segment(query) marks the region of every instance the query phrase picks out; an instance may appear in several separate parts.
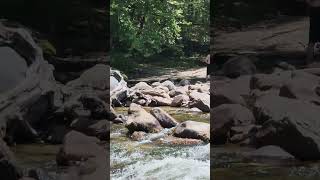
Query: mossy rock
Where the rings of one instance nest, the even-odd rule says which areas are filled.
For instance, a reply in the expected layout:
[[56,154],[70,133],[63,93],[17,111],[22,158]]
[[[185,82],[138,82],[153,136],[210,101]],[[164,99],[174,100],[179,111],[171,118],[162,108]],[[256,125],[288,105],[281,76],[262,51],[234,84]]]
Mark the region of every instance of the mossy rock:
[[39,46],[42,48],[44,55],[49,56],[55,56],[57,53],[56,48],[47,40],[40,40],[39,42]]

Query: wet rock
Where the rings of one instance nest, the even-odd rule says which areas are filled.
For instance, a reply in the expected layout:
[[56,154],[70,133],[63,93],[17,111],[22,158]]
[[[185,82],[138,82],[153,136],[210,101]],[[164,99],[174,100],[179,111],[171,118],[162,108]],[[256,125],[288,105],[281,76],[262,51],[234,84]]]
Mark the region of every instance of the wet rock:
[[129,114],[128,119],[126,123],[126,126],[127,128],[131,133],[135,131],[154,132],[159,132],[162,128],[160,124],[155,117],[150,114],[146,111],[139,105],[132,103],[131,104],[128,111]]
[[110,73],[110,102],[115,106],[121,106],[125,100],[128,96],[128,90],[127,83],[124,79],[124,78],[120,72],[116,70],[111,70]]
[[[320,159],[320,137],[319,133],[320,125],[318,119],[320,115],[320,107],[307,102],[271,95],[259,97],[254,105],[254,112],[257,121],[263,126],[255,135],[255,142],[258,147],[269,145],[275,145],[282,148],[299,159],[304,160],[315,160]],[[306,149],[308,149],[308,153],[304,153]],[[289,141],[289,139],[293,139],[295,141]]]
[[0,175],[1,179],[8,180],[17,180],[22,177],[22,172],[20,168],[18,167],[15,159],[13,154],[8,147],[5,142],[0,139]]
[[185,107],[187,106],[190,99],[189,96],[182,94],[180,95],[178,95],[173,98],[171,105],[173,107]]
[[161,125],[162,127],[167,128],[175,127],[178,123],[174,118],[162,109],[157,107],[155,108],[153,108],[150,112],[158,121]]
[[214,108],[211,111],[212,117],[213,117],[212,121],[214,125],[212,128],[213,134],[213,140],[215,144],[222,144],[226,143],[232,127],[237,126],[244,126],[248,125],[253,124],[255,123],[255,119],[251,111],[245,107],[241,105],[235,104],[225,104]]
[[199,145],[203,144],[203,141],[198,139],[182,138],[175,137],[171,136],[167,136],[163,138],[158,140],[157,143],[171,145]]
[[57,165],[70,166],[69,170],[74,169],[67,172],[67,177],[70,177],[72,175],[71,177],[76,177],[79,179],[87,180],[94,179],[106,179],[105,169],[107,168],[107,161],[106,156],[107,156],[106,152],[102,146],[98,145],[100,141],[94,137],[90,137],[75,131],[71,131],[65,136],[64,141],[62,147],[57,155]]
[[147,133],[142,131],[137,131],[133,132],[130,136],[131,139],[135,141],[140,141],[144,140],[147,136]]
[[193,121],[186,121],[179,124],[178,125],[174,131],[174,136],[183,138],[200,139],[206,142],[208,142],[210,139],[210,124],[206,123],[199,122]]
[[276,146],[264,146],[254,151],[246,153],[245,154],[246,157],[255,158],[263,158],[274,159],[287,160],[294,159],[294,156],[293,156],[289,153],[284,150],[280,147]]
[[247,57],[243,56],[238,56],[230,59],[223,65],[223,69],[222,69],[225,76],[232,78],[236,78],[242,75],[244,75],[255,74],[257,70],[256,66],[254,65],[253,60]]
[[161,85],[167,87],[170,91],[176,88],[176,87],[172,81],[168,80],[167,80],[163,82],[162,81]]
[[87,135],[94,136],[101,140],[109,140],[110,138],[110,122],[107,120],[101,120],[94,123],[87,128],[86,133]]

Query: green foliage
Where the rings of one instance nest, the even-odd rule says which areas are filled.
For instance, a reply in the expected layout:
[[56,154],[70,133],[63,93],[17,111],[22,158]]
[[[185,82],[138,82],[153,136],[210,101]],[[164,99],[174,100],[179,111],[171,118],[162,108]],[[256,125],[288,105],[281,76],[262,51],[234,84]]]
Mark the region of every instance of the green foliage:
[[44,55],[49,56],[55,56],[57,52],[56,51],[55,47],[47,40],[40,40],[39,42],[39,46],[42,48],[43,52]]
[[111,0],[111,25],[112,41],[113,47],[120,48],[128,50],[131,55],[141,55],[148,56],[159,53],[169,48],[183,47],[183,44],[187,41],[196,41],[201,44],[208,43],[209,39],[209,0],[127,0]]

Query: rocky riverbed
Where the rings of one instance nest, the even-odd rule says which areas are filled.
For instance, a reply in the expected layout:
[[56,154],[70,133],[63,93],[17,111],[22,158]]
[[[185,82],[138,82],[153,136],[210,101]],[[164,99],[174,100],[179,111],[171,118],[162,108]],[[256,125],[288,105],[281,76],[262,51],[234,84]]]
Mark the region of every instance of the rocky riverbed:
[[114,118],[111,130],[111,159],[112,179],[156,179],[160,178],[165,179],[210,179],[210,126],[209,121],[210,117],[209,112],[210,108],[209,84],[201,82],[192,85],[189,81],[185,80],[175,83],[169,80],[151,83],[140,82],[128,87],[119,71],[113,71],[111,79],[111,101],[114,107]]
[[319,123],[320,111],[318,102],[319,98],[318,90],[320,81],[318,63],[303,65],[304,59],[289,61],[282,57],[275,57],[267,59],[251,54],[249,55],[235,55],[228,58],[224,63],[220,64],[212,77],[211,108],[211,132],[212,142],[216,147],[212,154],[214,163],[214,175],[218,179],[268,179],[319,179],[318,167],[320,158]]

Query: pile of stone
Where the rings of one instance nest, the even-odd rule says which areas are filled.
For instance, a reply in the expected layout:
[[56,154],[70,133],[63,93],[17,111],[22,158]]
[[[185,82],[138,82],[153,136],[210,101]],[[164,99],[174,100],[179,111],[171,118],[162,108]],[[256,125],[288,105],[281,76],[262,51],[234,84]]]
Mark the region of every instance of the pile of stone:
[[211,98],[212,103],[211,112],[211,129],[212,137],[211,141],[215,144],[225,144],[230,143],[251,146],[258,148],[271,145],[279,147],[291,154],[296,158],[302,160],[320,160],[320,123],[319,119],[320,115],[320,68],[295,69],[285,63],[280,63],[273,73],[267,74],[260,73],[252,62],[243,57],[236,60],[232,59],[225,63],[223,70],[225,77],[223,80],[211,82],[213,86]]
[[158,138],[165,138],[161,141],[167,141],[172,144],[198,144],[210,141],[210,125],[207,123],[198,122],[194,121],[186,121],[179,123],[170,115],[160,108],[158,107],[152,108],[149,113],[141,106],[132,102],[128,111],[128,119],[125,123],[131,137],[136,140],[144,140],[153,133],[158,133],[167,129],[171,129],[172,132],[164,136]]
[[[129,104],[134,103],[144,106],[156,107],[163,106],[182,107],[193,108],[197,108],[204,112],[210,112],[210,95],[209,91],[210,87],[209,83],[199,83],[192,85],[186,80],[181,81],[177,86],[172,81],[168,80],[161,82],[155,82],[150,85],[144,82],[140,82],[136,84],[132,87],[128,88],[126,84],[122,78],[116,78],[116,76],[111,78],[111,88],[113,89],[111,92],[111,101],[113,106],[129,106]],[[120,77],[119,73],[113,73]],[[112,88],[113,84],[118,86]]]

